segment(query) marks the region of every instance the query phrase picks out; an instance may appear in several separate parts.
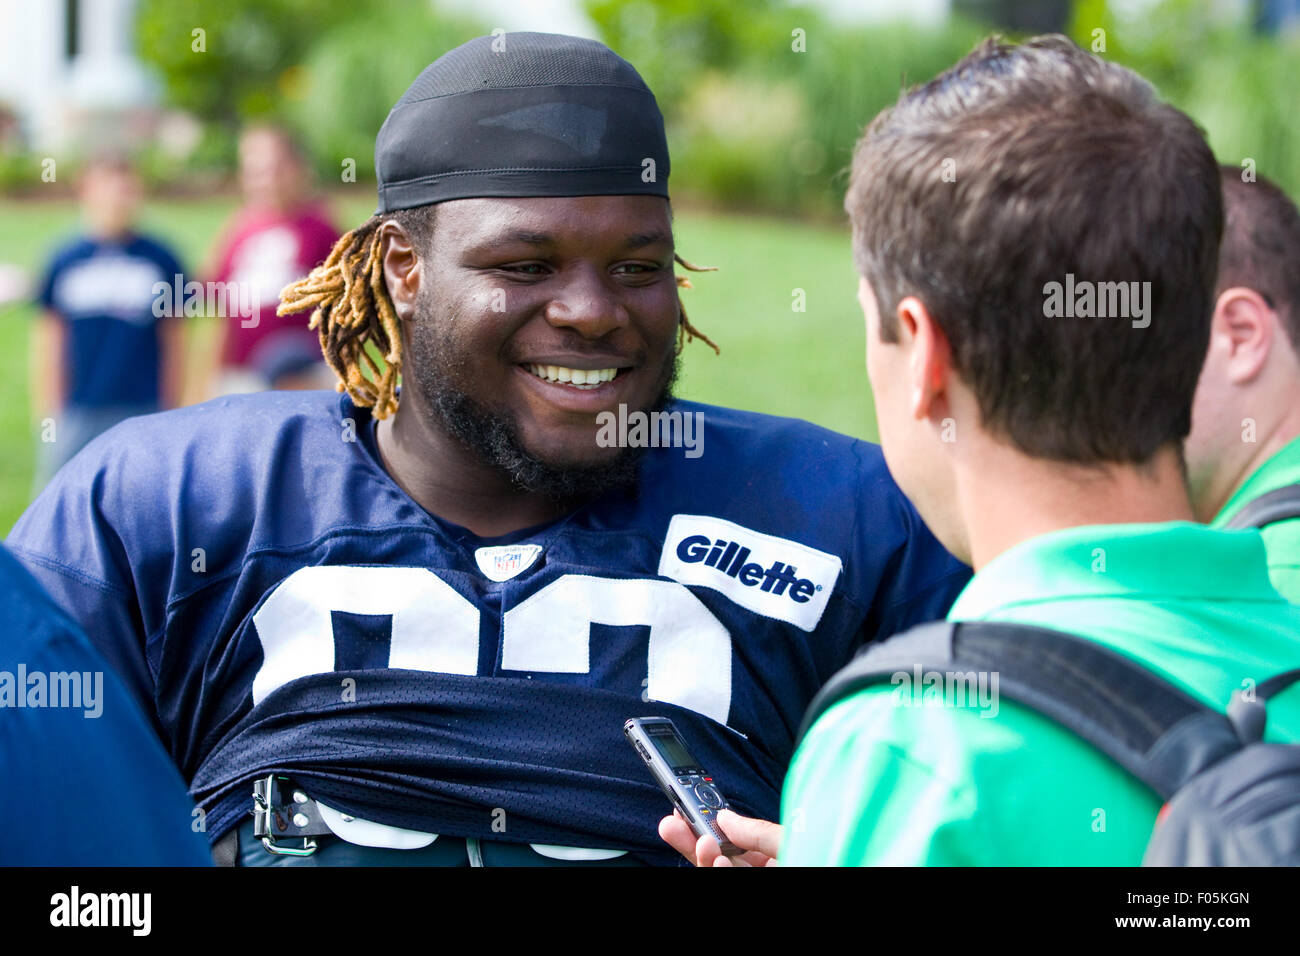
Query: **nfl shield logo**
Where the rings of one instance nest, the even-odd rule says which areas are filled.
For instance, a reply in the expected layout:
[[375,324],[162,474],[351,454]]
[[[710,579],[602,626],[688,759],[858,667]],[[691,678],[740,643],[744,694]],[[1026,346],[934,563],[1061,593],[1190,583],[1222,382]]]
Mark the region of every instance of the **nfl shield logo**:
[[531,567],[543,550],[539,544],[515,544],[514,545],[483,547],[475,550],[475,558],[482,573],[489,579],[496,582],[501,582],[511,579]]

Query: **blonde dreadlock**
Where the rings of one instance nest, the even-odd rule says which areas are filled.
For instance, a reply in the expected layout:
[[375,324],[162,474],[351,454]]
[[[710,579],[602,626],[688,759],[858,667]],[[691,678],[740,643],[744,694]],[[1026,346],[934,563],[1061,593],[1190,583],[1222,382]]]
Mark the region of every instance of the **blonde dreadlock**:
[[[384,217],[376,215],[338,240],[326,261],[303,279],[283,288],[277,315],[287,315],[313,308],[309,328],[317,330],[325,359],[340,379],[336,389],[347,392],[358,406],[371,408],[374,419],[385,419],[397,409],[397,388],[402,362],[400,327],[384,281],[379,233]],[[720,348],[690,323],[679,295],[679,331],[676,349],[679,354],[689,340],[699,338],[720,355]],[[675,254],[674,260],[688,271],[716,271],[716,267],[695,266]],[[678,289],[693,288],[687,276],[676,276]]]
[[[690,322],[679,294],[678,300],[680,320],[678,341],[676,350],[679,355],[688,340],[698,338],[713,349],[716,354],[720,354],[720,348],[709,338],[694,327]],[[688,262],[679,255],[675,254],[673,259],[684,268],[688,270],[697,272],[710,271],[717,271],[717,267],[705,266],[698,266]],[[691,289],[693,285],[687,276],[676,276],[676,283],[679,289]]]
[[[401,365],[401,342],[398,322],[383,279],[379,236],[380,216],[374,216],[339,239],[326,260],[306,277],[282,289],[277,315],[286,315],[313,308],[309,328],[317,330],[325,359],[339,378],[338,391],[346,390],[358,406],[371,407],[377,420],[388,417],[396,408],[396,387]],[[371,344],[383,359],[382,366],[366,348]]]

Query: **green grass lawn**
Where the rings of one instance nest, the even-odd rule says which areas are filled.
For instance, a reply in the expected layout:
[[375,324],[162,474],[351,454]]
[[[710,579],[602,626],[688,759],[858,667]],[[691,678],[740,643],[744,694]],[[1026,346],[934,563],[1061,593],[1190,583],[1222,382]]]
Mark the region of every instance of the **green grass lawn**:
[[[852,435],[875,439],[875,422],[863,361],[863,322],[857,304],[847,229],[769,219],[678,211],[675,218],[678,250],[689,262],[720,267],[717,273],[691,274],[695,288],[682,293],[693,324],[721,346],[720,357],[700,341],[685,350],[677,392],[682,398],[803,418]],[[38,430],[30,409],[28,339],[34,311],[28,304],[0,306],[0,340],[11,344],[0,353],[0,381],[4,382],[6,402],[0,403],[0,529],[6,534],[29,500]],[[77,209],[72,202],[20,202],[0,200],[0,263],[17,264],[34,277],[55,245],[77,229]],[[144,229],[172,242],[188,269],[203,259],[234,202],[231,198],[152,202],[145,211]],[[336,197],[332,205],[341,227],[359,224],[374,208],[373,194],[365,189],[354,196]],[[210,328],[198,328],[192,338],[196,351],[202,349]],[[793,311],[795,289],[803,289],[806,311]]]

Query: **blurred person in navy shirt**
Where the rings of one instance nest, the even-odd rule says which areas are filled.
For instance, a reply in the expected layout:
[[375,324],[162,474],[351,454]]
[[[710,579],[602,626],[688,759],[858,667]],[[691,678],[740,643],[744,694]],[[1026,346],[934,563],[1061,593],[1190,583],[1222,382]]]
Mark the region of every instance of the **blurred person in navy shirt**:
[[41,423],[36,485],[37,490],[87,442],[123,419],[179,405],[184,362],[182,317],[171,308],[172,296],[163,297],[164,308],[158,309],[157,283],[183,284],[181,264],[167,246],[136,231],[135,222],[142,194],[140,181],[128,159],[110,153],[91,158],[78,185],[86,233],[58,248],[46,269],[36,297],[42,312],[33,337],[33,412]]

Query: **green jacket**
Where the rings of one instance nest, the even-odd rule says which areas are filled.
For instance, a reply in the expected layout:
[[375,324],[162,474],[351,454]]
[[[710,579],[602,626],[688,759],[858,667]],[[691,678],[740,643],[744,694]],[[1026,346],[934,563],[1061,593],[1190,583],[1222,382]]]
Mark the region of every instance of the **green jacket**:
[[[1161,802],[1155,794],[1090,745],[1052,721],[1010,701],[992,700],[988,707],[913,706],[889,684],[867,688],[830,708],[811,729],[793,758],[783,794],[781,865],[1135,865],[1140,862]],[[1224,531],[1186,522],[1081,527],[1054,532],[1022,543],[999,556],[973,578],[951,609],[949,620],[1008,620],[1068,630],[1136,659],[1209,705],[1224,708],[1234,690],[1300,664],[1300,609],[1288,603],[1269,583],[1263,541],[1257,531]],[[1300,684],[1270,702],[1267,740],[1300,740]]]
[[[1212,526],[1221,527],[1231,520],[1247,503],[1281,487],[1300,482],[1300,437],[1282,448],[1251,474],[1232,496],[1212,522]],[[1267,525],[1261,531],[1267,553],[1270,577],[1275,587],[1292,602],[1300,604],[1300,517]]]

